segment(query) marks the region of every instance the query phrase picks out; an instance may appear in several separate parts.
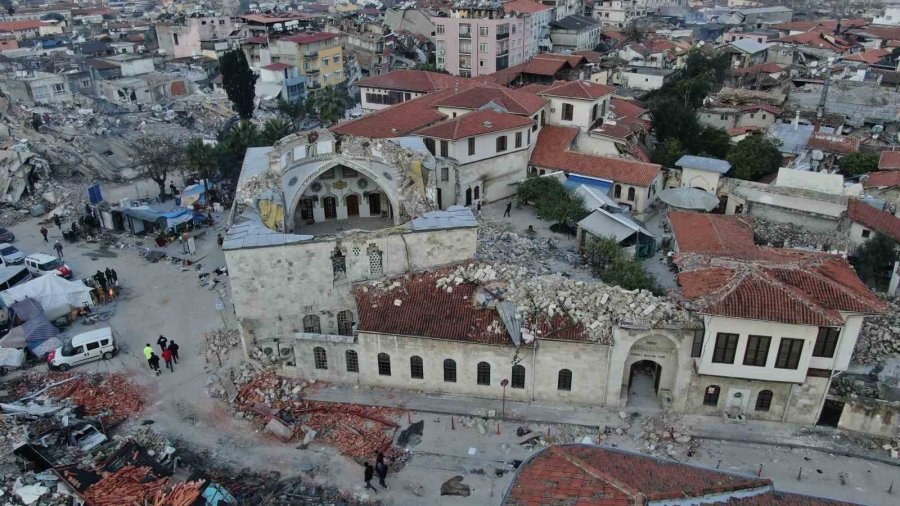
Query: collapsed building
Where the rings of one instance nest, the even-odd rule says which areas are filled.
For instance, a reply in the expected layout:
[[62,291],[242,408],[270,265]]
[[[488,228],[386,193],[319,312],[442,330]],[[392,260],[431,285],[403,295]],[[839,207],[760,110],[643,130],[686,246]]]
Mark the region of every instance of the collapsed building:
[[[884,305],[865,288],[844,260],[833,256],[793,255],[786,250],[750,248],[743,257],[724,247],[691,246],[675,227],[685,293],[667,297],[537,271],[527,262],[492,261],[479,243],[479,223],[468,208],[453,206],[437,211],[437,183],[442,163],[414,138],[372,139],[321,132],[294,134],[267,148],[251,148],[245,160],[224,248],[230,274],[233,299],[246,350],[278,364],[281,374],[344,383],[497,399],[617,407],[650,402],[676,412],[695,412],[811,424],[816,422],[833,373],[846,368],[864,317],[885,311]],[[692,233],[718,238],[714,224],[694,223]],[[520,235],[489,238],[497,249]],[[752,244],[752,230],[748,225],[735,232]],[[381,207],[373,212],[373,198]]]

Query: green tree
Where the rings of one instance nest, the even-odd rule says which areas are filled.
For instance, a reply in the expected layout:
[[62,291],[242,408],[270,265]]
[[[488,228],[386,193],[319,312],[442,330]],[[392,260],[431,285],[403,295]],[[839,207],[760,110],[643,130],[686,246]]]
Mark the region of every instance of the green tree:
[[251,70],[244,54],[241,50],[237,49],[226,52],[220,59],[220,67],[222,75],[223,86],[235,112],[244,120],[252,119],[255,97],[255,83],[257,78]]
[[702,128],[692,106],[674,98],[663,98],[665,99],[654,100],[651,104],[650,110],[652,117],[653,130],[658,141],[663,142],[670,138],[678,139],[681,145],[690,152],[694,152],[693,148],[699,145]]
[[855,265],[860,278],[873,288],[880,290],[886,290],[893,264],[898,259],[898,244],[893,238],[880,232],[877,232],[857,249]]
[[702,130],[699,137],[696,152],[701,155],[721,159],[726,158],[732,147],[731,138],[724,129],[709,126],[705,126]]
[[567,224],[572,221],[580,220],[588,214],[584,206],[583,199],[569,191],[559,180],[551,177],[535,177],[527,179],[520,184],[517,190],[517,200],[519,204],[531,203],[535,208],[539,218],[559,224]]
[[646,270],[640,262],[628,256],[615,240],[610,237],[603,237],[590,240],[585,249],[594,274],[607,284],[619,286],[628,290],[641,289],[647,290],[657,293],[661,291],[655,279]]
[[675,163],[686,153],[678,138],[670,137],[657,145],[652,154],[652,160],[656,163],[669,168],[675,167]]
[[149,138],[132,146],[134,163],[139,174],[154,181],[159,187],[161,198],[165,196],[166,185],[170,172],[177,170],[182,166],[184,155],[184,147],[179,141],[164,137]]
[[298,130],[302,121],[305,117],[307,113],[306,104],[304,100],[299,100],[292,102],[287,101],[283,99],[279,99],[277,103],[277,109],[279,113],[285,120],[290,122],[294,130]]
[[329,123],[334,124],[343,119],[347,108],[347,98],[345,92],[332,86],[327,86],[315,94],[313,98],[313,102],[318,113],[318,117],[322,120]]
[[746,138],[735,145],[726,158],[732,166],[730,173],[733,177],[746,180],[755,181],[763,177],[776,172],[782,164],[782,156],[776,144],[771,140],[761,135],[755,135]]
[[838,164],[841,172],[847,177],[857,176],[869,173],[878,170],[879,155],[869,153],[855,152],[846,155],[839,160]]
[[[201,138],[193,138],[187,145],[185,149],[184,160],[184,165],[186,169],[192,173],[198,174],[201,180],[205,182],[215,178],[218,163],[216,154],[216,150],[212,145],[205,143]],[[209,203],[208,190],[208,186],[204,186],[204,196],[207,203]]]
[[288,122],[279,118],[272,118],[265,122],[261,135],[263,143],[271,145],[274,144],[279,140],[288,135],[293,131],[292,125]]
[[242,121],[235,124],[227,131],[220,133],[217,149],[219,164],[226,176],[230,178],[233,182],[237,181],[246,151],[250,147],[257,147],[266,145],[257,126],[249,121]]
[[666,83],[658,90],[651,94],[651,98],[655,100],[668,99],[676,100],[695,109],[701,105],[704,99],[717,85],[723,81],[729,68],[728,54],[724,54],[709,56],[696,47],[690,51],[686,58],[685,67],[672,79]]

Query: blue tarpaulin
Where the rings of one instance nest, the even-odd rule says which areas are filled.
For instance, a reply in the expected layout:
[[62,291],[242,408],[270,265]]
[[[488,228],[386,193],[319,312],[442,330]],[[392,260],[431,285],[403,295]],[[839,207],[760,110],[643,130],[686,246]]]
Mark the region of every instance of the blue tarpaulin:
[[582,184],[592,187],[601,189],[606,194],[612,186],[612,181],[573,174],[569,174],[566,181],[565,186],[570,189],[576,188]]
[[100,183],[96,183],[88,188],[88,194],[90,202],[95,205],[103,201],[103,197],[101,191]]
[[193,216],[193,211],[190,209],[176,209],[162,214],[166,221],[167,228],[173,228],[180,224],[185,223],[191,220]]

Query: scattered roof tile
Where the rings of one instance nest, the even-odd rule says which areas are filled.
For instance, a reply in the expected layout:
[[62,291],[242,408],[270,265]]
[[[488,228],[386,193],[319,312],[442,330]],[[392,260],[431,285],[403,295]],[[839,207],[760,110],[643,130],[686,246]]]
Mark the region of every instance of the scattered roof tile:
[[563,171],[645,187],[650,186],[661,170],[661,165],[612,157],[593,155],[571,151],[572,143],[578,134],[579,128],[545,125],[539,135],[530,162],[539,167]]
[[809,149],[816,149],[830,153],[847,154],[855,152],[859,150],[860,139],[847,137],[818,134],[814,134],[808,141],[806,147]]
[[469,113],[431,125],[413,133],[418,136],[452,140],[456,140],[464,138],[531,126],[535,123],[530,118],[513,114],[500,112],[492,110],[483,110]]
[[841,59],[845,61],[850,61],[861,62],[869,64],[876,64],[891,54],[891,51],[883,48],[876,48],[842,57]]
[[784,71],[784,68],[777,64],[770,62],[759,64],[743,68],[736,68],[731,70],[731,74],[734,76],[738,76],[756,74],[776,74]]
[[777,116],[781,114],[782,110],[779,108],[766,103],[758,103],[756,104],[748,105],[741,107],[741,111],[746,111],[746,112],[762,110],[763,111],[769,112]]
[[876,208],[856,199],[851,199],[848,206],[848,215],[851,221],[858,223],[868,228],[888,235],[900,242],[900,219],[892,214]]
[[830,49],[839,52],[844,52],[850,50],[850,43],[839,37],[826,34],[819,32],[813,31],[775,39],[775,42],[780,42],[818,48]]

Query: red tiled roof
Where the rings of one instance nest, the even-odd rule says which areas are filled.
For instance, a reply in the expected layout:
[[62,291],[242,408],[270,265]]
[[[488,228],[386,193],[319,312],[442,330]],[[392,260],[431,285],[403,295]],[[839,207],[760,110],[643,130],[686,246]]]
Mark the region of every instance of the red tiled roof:
[[851,221],[858,223],[868,228],[888,235],[900,242],[900,219],[892,214],[878,209],[856,199],[851,199],[848,206],[848,215]]
[[576,55],[583,56],[587,59],[589,63],[599,63],[602,61],[604,54],[596,51],[590,50],[584,50],[580,51],[575,51],[574,54]]
[[761,110],[769,112],[777,116],[781,114],[782,110],[774,106],[764,103],[760,103],[756,104],[740,107],[742,111],[754,111]]
[[780,322],[790,324],[824,326],[843,325],[844,321],[841,312],[870,314],[886,312],[888,306],[869,290],[843,258],[816,252],[763,248],[754,248],[742,252],[738,251],[719,254],[689,253],[677,255],[676,263],[684,269],[677,277],[684,297],[693,301],[700,313],[738,318]]
[[0,32],[15,31],[34,29],[46,26],[52,26],[51,24],[38,20],[22,20],[18,21],[0,22]]
[[582,445],[554,445],[533,456],[520,466],[515,478],[502,502],[502,506],[543,506],[551,504],[567,504],[589,506],[605,506],[639,504],[649,501],[677,500],[772,487],[769,480],[711,470],[615,449]]
[[732,137],[749,133],[762,131],[759,127],[753,126],[747,126],[745,127],[739,127],[726,129],[726,132]]
[[[474,283],[453,284],[451,293],[436,286],[436,281],[452,272],[454,265],[433,271],[395,279],[399,286],[390,290],[362,284],[355,286],[353,290],[359,310],[359,331],[364,332],[426,337],[498,345],[514,345],[496,310],[479,306],[476,299],[481,288]],[[551,322],[541,322],[533,326],[543,331],[542,339],[550,339],[584,341],[588,336],[581,324],[573,325],[563,319]]]
[[867,26],[869,27],[859,28],[852,31],[855,33],[865,35],[867,34],[875,38],[883,40],[900,40],[900,27],[892,26]]
[[370,77],[357,82],[357,86],[401,90],[428,93],[458,86],[465,89],[475,84],[468,79],[434,72],[411,70],[397,70],[382,75]]
[[281,38],[280,40],[302,44],[308,44],[337,38],[341,35],[335,33],[319,32],[320,33],[315,33],[296,35]]
[[[782,31],[810,31],[812,30],[833,32],[836,28],[838,20],[826,20],[814,21],[810,20],[789,22],[770,25],[770,28]],[[842,29],[867,25],[870,20],[862,19],[844,19],[839,21],[841,22]]]
[[828,35],[818,32],[813,31],[775,39],[775,42],[791,43],[810,47],[830,49],[839,52],[849,51],[850,43],[839,37]]
[[879,170],[896,170],[900,169],[900,151],[882,151],[880,155],[878,166]]
[[612,98],[610,101],[609,110],[615,113],[617,117],[625,117],[638,119],[649,111],[632,101],[624,100],[620,98]]
[[357,119],[343,122],[331,128],[332,132],[339,134],[346,134],[374,138],[392,138],[406,135],[414,131],[447,118],[434,107],[434,103],[453,94],[453,90],[443,90],[434,93],[430,93],[363,116]]
[[604,123],[603,125],[591,131],[591,133],[625,141],[633,134],[633,131],[627,126],[620,124],[608,124]]
[[278,62],[261,67],[264,69],[274,71],[283,70],[289,68],[293,68],[293,66],[284,63]]
[[552,9],[553,7],[542,4],[533,0],[511,0],[502,4],[503,8],[505,12],[534,13],[546,11]]
[[767,62],[765,63],[759,64],[743,68],[736,68],[731,70],[731,75],[737,76],[761,73],[768,74],[775,74],[784,71],[784,68],[772,62]]
[[818,134],[814,134],[808,141],[806,147],[809,149],[816,149],[831,153],[844,154],[848,154],[859,150],[860,139],[846,137]]
[[848,56],[842,57],[842,60],[847,61],[852,61],[861,62],[869,64],[873,64],[877,63],[887,56],[891,54],[891,51],[881,48],[873,49],[853,54]]
[[536,57],[525,63],[522,73],[525,73],[546,76],[553,76],[569,64],[566,60],[551,58],[546,58]]
[[434,105],[439,107],[443,106],[447,107],[469,109],[478,109],[491,102],[502,107],[511,113],[529,115],[538,111],[548,102],[536,94],[527,91],[517,90],[497,86],[487,87],[481,86],[464,91],[442,100]]
[[752,226],[752,217],[741,215],[725,215],[691,212],[674,211],[667,214],[680,252],[711,252],[740,251],[755,248]]
[[540,167],[563,171],[645,187],[650,186],[661,170],[661,165],[618,158],[586,154],[571,151],[572,142],[578,134],[579,128],[547,125],[540,132],[531,159],[532,164]]
[[549,88],[550,88],[550,85],[537,84],[531,84],[517,88],[520,91],[536,94],[539,94]]
[[614,87],[595,83],[588,81],[578,80],[580,81],[573,81],[553,86],[540,94],[542,95],[589,100],[593,100],[611,94],[615,91]]
[[530,118],[517,115],[490,110],[471,112],[458,117],[437,123],[415,132],[414,135],[451,140],[456,140],[479,135],[532,126],[534,122]]
[[868,174],[868,176],[864,182],[864,187],[868,188],[891,187],[900,186],[900,171],[894,170],[890,170],[888,171],[879,171]]

